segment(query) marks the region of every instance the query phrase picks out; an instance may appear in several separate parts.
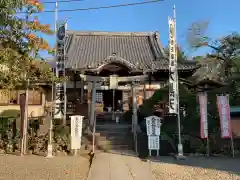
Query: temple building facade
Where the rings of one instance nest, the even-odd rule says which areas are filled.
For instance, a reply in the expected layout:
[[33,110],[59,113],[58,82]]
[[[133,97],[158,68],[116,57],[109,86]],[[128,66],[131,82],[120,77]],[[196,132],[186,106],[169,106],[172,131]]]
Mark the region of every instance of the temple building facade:
[[[92,93],[93,85],[96,91],[95,95],[95,111],[98,118],[111,119],[113,113],[123,113],[131,109],[133,98],[133,86],[135,90],[134,98],[136,98],[137,104],[141,105],[145,99],[151,98],[155,91],[167,85],[169,74],[169,60],[165,53],[160,40],[160,36],[158,32],[92,32],[68,31],[66,43],[66,62],[65,60],[66,75],[70,78],[67,84],[67,112],[68,116],[74,114],[80,114],[86,117],[90,116],[91,102],[94,93]],[[178,64],[178,72],[180,78],[188,78],[196,71],[196,65],[192,62],[187,62]]]

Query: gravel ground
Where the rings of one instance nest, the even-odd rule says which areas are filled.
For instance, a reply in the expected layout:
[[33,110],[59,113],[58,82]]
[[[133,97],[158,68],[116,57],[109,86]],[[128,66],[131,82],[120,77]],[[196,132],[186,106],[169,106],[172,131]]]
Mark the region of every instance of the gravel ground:
[[159,162],[151,162],[151,166],[154,178],[154,180],[163,180],[161,179],[168,180],[222,180],[240,180],[240,159],[215,159],[197,158],[193,158],[181,161],[182,162],[176,162],[178,161],[171,159],[173,158],[162,158],[164,159],[157,161]]
[[29,155],[23,157],[14,155],[0,155],[0,180],[86,180],[88,172],[89,166],[89,159],[82,157],[56,157],[49,159],[44,157]]

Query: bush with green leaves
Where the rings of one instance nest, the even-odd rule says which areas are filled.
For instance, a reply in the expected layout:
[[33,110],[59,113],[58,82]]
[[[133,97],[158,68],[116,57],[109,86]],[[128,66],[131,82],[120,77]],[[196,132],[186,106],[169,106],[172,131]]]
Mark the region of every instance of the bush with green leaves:
[[70,143],[70,127],[62,125],[56,125],[53,131],[54,135],[53,139],[54,143],[54,150],[55,152],[59,151],[61,152],[65,152],[69,154],[71,150]]

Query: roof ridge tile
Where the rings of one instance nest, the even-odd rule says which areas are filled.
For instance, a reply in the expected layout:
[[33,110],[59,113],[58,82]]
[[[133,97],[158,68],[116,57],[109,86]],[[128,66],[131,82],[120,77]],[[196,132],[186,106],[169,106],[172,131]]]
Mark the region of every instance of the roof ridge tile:
[[75,31],[69,30],[68,29],[67,34],[84,35],[88,35],[105,36],[152,36],[153,34],[153,32],[119,32],[103,31]]

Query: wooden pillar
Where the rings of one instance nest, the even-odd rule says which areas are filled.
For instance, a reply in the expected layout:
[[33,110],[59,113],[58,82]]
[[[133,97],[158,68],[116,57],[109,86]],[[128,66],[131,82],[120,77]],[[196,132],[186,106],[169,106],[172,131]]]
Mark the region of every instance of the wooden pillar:
[[92,97],[90,111],[90,124],[93,125],[95,117],[95,110],[96,96],[96,83],[97,82],[93,81],[92,86]]
[[83,79],[81,77],[81,82],[80,80],[81,84],[81,93],[80,91],[81,95],[81,98],[80,102],[83,103],[84,101],[84,84],[85,84]]
[[146,100],[147,93],[146,90],[146,83],[144,83],[143,92],[143,99]]
[[143,95],[144,91],[143,93],[142,89],[138,90],[137,94],[138,92],[137,98],[138,96],[138,103],[137,101],[138,107],[143,104]]

